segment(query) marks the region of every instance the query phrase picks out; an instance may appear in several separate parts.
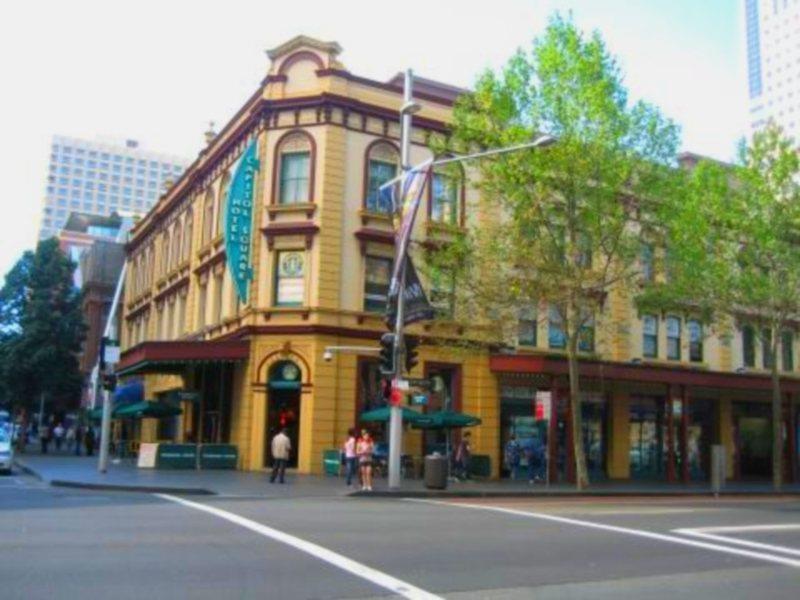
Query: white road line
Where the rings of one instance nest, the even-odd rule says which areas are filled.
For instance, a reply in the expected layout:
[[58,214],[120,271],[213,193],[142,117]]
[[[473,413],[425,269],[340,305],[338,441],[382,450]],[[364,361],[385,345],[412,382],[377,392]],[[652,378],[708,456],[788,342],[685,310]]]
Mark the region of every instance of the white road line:
[[780,525],[743,526],[735,527],[686,528],[673,530],[674,533],[707,539],[719,542],[749,547],[796,556],[800,556],[800,550],[790,547],[770,544],[726,536],[719,535],[709,532],[714,531],[736,533],[770,531],[776,531],[795,530],[800,529],[800,524],[784,524]]
[[401,580],[318,545],[227,511],[167,494],[155,494],[157,497],[216,516],[274,540],[283,543],[403,597],[412,600],[443,600],[441,597],[421,589]]
[[800,523],[781,524],[744,525],[736,526],[721,526],[694,528],[686,529],[686,531],[690,531],[708,533],[741,533],[752,532],[773,531],[796,530],[800,530]]
[[782,556],[736,548],[711,543],[643,530],[617,526],[574,519],[547,514],[530,512],[500,507],[419,499],[405,499],[407,501],[459,508],[496,512],[510,515],[555,522],[623,534],[709,550],[759,560],[780,564],[800,569],[800,561]]

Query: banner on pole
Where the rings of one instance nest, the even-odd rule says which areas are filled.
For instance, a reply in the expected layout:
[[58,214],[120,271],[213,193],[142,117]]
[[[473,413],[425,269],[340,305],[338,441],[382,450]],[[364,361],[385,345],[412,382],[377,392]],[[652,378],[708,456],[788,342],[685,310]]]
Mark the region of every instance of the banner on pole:
[[399,293],[400,279],[408,254],[408,248],[414,224],[421,200],[425,182],[430,171],[430,165],[426,164],[407,173],[401,183],[401,193],[394,207],[399,208],[400,220],[400,226],[395,237],[395,258],[389,292],[390,297]]
[[225,237],[226,257],[237,294],[243,303],[247,303],[248,285],[253,276],[250,257],[251,252],[253,199],[256,179],[255,175],[259,168],[256,140],[252,140],[246,148],[235,171],[226,199]]
[[[434,309],[430,304],[416,272],[411,257],[407,257],[405,264],[406,273],[403,293],[404,303],[404,313],[403,324],[406,325],[434,318]],[[392,293],[390,288],[387,302],[386,323],[390,326],[395,324],[397,317],[397,309],[398,293]]]

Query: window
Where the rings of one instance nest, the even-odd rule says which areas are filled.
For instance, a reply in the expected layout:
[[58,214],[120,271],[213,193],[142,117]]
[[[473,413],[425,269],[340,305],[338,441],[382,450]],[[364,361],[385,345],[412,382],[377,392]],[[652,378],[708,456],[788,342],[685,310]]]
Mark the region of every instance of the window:
[[452,318],[454,313],[455,295],[455,280],[453,275],[440,273],[433,278],[431,287],[430,298],[430,303],[435,312],[435,316],[439,318]]
[[304,301],[304,286],[305,282],[304,271],[304,253],[299,251],[281,251],[276,254],[275,291],[275,305],[300,306]]
[[213,323],[219,323],[222,318],[223,290],[223,274],[222,272],[214,277],[214,292],[213,315]]
[[208,287],[207,282],[200,284],[198,292],[198,329],[204,328],[206,324],[206,317],[207,289]]
[[[641,249],[640,260],[642,279],[645,282],[652,282],[654,278],[654,266],[653,268],[654,251],[653,246],[649,244],[644,244]],[[680,329],[680,322],[678,322],[678,326]],[[678,352],[678,354],[678,360],[680,357]]]
[[368,312],[376,312],[380,313],[384,312],[387,306],[388,293],[392,268],[392,260],[388,258],[369,256],[365,256],[365,265],[364,302],[364,310]]
[[687,323],[687,328],[689,336],[689,358],[691,362],[703,362],[703,333],[702,324],[696,320],[689,320]]
[[590,317],[586,321],[581,327],[579,334],[578,345],[578,350],[582,352],[594,352],[595,346],[595,332],[594,319]]
[[191,209],[188,209],[186,217],[183,232],[183,236],[181,256],[181,260],[186,260],[189,258],[191,249],[192,237],[193,230],[192,215]]
[[225,221],[225,213],[228,193],[230,185],[230,176],[227,171],[223,176],[218,197],[218,205],[216,229],[218,235],[222,235]]
[[793,349],[794,339],[793,332],[785,329],[782,333],[781,343],[783,371],[794,371],[793,360]]
[[170,255],[170,270],[176,267],[182,260],[181,252],[182,236],[182,230],[180,221],[179,220],[174,229],[172,239],[172,249]]
[[745,325],[742,329],[742,359],[745,367],[756,367],[756,333],[752,325]]
[[673,316],[667,316],[666,321],[667,349],[667,358],[670,360],[681,360],[681,322],[680,318]]
[[380,194],[379,190],[380,186],[397,176],[399,160],[397,150],[388,143],[377,143],[369,150],[367,161],[367,173],[366,210],[378,213],[389,214],[392,210],[390,194]]
[[280,179],[280,204],[288,204],[303,203],[309,201],[309,176],[310,152],[291,152],[282,154],[281,158]]
[[212,189],[209,189],[206,194],[203,207],[203,213],[202,246],[204,246],[210,242],[213,234],[214,220],[214,194]]
[[548,313],[548,341],[550,349],[564,349],[566,346],[566,338],[563,325],[563,321],[561,313],[556,306],[550,306]]
[[772,333],[770,329],[764,328],[762,331],[762,363],[764,369],[771,369],[773,365],[772,347]]
[[526,306],[520,309],[518,320],[518,345],[525,346],[535,347],[537,344],[537,313],[535,307]]
[[656,316],[650,315],[645,315],[643,318],[643,356],[647,358],[656,358],[658,355],[658,321]]
[[456,226],[459,222],[458,206],[459,194],[459,187],[456,181],[450,176],[438,173],[434,173],[432,178],[431,189],[431,201],[430,210],[431,220],[442,223]]

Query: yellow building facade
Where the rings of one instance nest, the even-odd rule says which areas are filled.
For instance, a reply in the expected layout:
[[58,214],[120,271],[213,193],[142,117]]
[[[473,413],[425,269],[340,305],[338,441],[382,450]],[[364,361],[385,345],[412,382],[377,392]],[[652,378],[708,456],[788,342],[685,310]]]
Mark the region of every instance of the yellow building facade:
[[[375,188],[398,172],[402,77],[380,82],[353,75],[339,62],[340,46],[300,36],[268,52],[269,66],[261,85],[133,231],[128,247],[121,341],[123,352],[118,372],[124,380],[143,379],[147,399],[173,398],[184,412],[174,420],[142,420],[139,439],[232,444],[238,448],[240,469],[259,470],[270,464],[268,441],[277,428],[287,427],[296,449],[293,460],[299,473],[321,473],[324,450],[339,448],[360,413],[381,403],[376,356],[370,352],[338,353],[325,361],[326,346],[378,346],[394,247],[393,223]],[[582,364],[585,394],[583,435],[593,479],[661,478],[675,481],[707,478],[709,446],[719,442],[727,447],[730,477],[763,474],[763,431],[768,419],[769,382],[758,347],[735,325],[722,337],[699,332],[690,315],[638,315],[629,299],[617,293],[599,318],[595,341]],[[462,335],[457,325],[447,325],[448,294],[430,292],[444,318],[435,324],[412,326],[411,333],[421,338],[420,362],[411,376],[441,375],[446,390],[431,396],[427,410],[448,407],[481,417],[482,424],[472,430],[472,446],[494,477],[507,473],[503,449],[511,434],[549,440],[550,478],[568,480],[575,474],[566,451],[571,437],[566,399],[566,363],[551,321],[544,317],[520,322],[519,344],[512,354],[447,346],[441,339]],[[226,254],[225,205],[242,153],[254,143],[258,160],[252,198],[252,233],[249,246],[252,275],[244,302],[238,295]],[[445,134],[459,88],[418,78],[414,98],[423,107],[413,118],[411,163],[429,158],[429,137]],[[434,175],[427,185],[416,238],[463,224],[476,193],[461,183],[451,185]],[[793,475],[797,456],[796,365],[787,362],[797,343],[792,336],[785,359],[787,457]],[[442,447],[443,433],[406,430],[403,451],[414,457]],[[553,417],[546,422],[537,410],[550,400]]]

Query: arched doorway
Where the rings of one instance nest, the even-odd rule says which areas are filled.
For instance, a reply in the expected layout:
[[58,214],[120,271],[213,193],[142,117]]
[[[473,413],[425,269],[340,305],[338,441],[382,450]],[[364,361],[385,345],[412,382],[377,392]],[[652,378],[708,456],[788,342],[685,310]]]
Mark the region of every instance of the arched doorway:
[[268,376],[268,383],[264,461],[264,466],[268,467],[272,466],[271,440],[282,428],[286,428],[287,434],[291,440],[292,448],[288,466],[296,468],[299,445],[300,423],[301,372],[299,367],[293,362],[289,360],[282,360],[271,366]]

